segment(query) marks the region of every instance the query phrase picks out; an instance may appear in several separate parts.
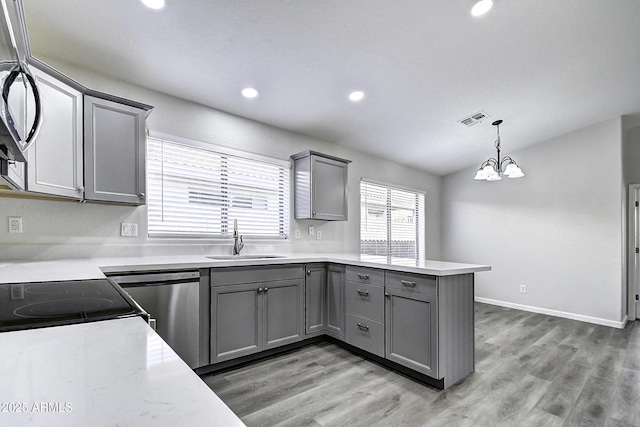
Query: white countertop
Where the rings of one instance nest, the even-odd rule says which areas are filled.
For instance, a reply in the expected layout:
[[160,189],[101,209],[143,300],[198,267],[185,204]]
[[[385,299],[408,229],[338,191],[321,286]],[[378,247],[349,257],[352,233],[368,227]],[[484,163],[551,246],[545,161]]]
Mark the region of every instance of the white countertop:
[[0,359],[3,364],[0,385],[0,426],[22,426],[39,427],[66,426],[91,427],[136,426],[173,427],[182,425],[195,426],[244,426],[242,422],[140,317],[73,325],[0,333]]
[[133,257],[117,258],[101,258],[43,261],[0,261],[0,283],[10,283],[67,280],[81,280],[105,277],[103,273],[127,272],[153,270],[190,269],[237,266],[294,264],[299,263],[327,262],[393,270],[398,271],[439,276],[472,273],[491,270],[491,266],[427,260],[388,259],[384,257],[380,257],[356,254],[288,254],[282,258],[255,259],[214,260],[201,255]]
[[[231,426],[244,425],[235,415],[140,317],[82,324],[0,333],[0,360],[3,364],[0,389],[0,426],[152,426],[156,427],[184,425]],[[491,266],[433,261],[388,260],[383,257],[362,256],[358,254],[294,254],[283,258],[214,260],[198,255],[78,259],[43,261],[0,261],[0,283],[10,283],[92,279],[104,277],[104,273],[262,265],[274,265],[327,262],[441,276],[489,271]]]

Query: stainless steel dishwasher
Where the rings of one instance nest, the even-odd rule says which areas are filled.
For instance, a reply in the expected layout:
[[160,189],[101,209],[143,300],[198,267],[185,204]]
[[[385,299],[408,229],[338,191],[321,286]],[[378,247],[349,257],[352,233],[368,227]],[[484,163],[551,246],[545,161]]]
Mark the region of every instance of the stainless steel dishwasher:
[[110,276],[111,279],[117,283],[148,313],[151,319],[149,323],[176,353],[192,368],[199,368],[200,312],[199,293],[200,275],[198,270],[188,271],[131,273],[126,275]]

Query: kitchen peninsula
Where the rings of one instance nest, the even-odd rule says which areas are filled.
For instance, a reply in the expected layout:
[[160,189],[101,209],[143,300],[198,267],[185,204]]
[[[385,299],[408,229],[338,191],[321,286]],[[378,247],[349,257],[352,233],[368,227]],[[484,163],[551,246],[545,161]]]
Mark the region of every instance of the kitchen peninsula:
[[[473,371],[473,273],[490,270],[490,266],[433,261],[397,261],[357,255],[334,255],[312,254],[269,258],[254,258],[212,259],[205,256],[174,256],[84,259],[0,263],[0,283],[91,279],[102,278],[105,274],[188,269],[197,269],[213,278],[236,269],[259,273],[265,269],[300,271],[302,284],[300,288],[306,294],[310,288],[303,286],[312,266],[328,266],[341,273],[340,287],[344,300],[340,314],[345,319],[340,332],[327,332],[328,336],[344,343],[346,347],[379,361],[387,361],[392,368],[409,371],[432,378],[438,388],[445,388]],[[95,422],[97,411],[104,411],[106,423],[131,423],[133,419],[152,420],[154,425],[172,425],[176,419],[191,425],[202,425],[220,420],[221,425],[243,425],[240,421],[193,373],[141,318],[130,318],[5,333],[0,334],[1,357],[10,364],[11,379],[0,390],[0,402],[69,402],[73,410],[66,413],[0,413],[0,424],[7,420],[13,425],[27,425],[30,419],[60,421],[66,425],[84,425]],[[307,334],[303,324],[299,344],[325,335],[322,330]],[[377,294],[383,295],[381,311],[368,311],[368,299],[375,303]],[[423,344],[429,346],[428,363],[422,363],[418,352]],[[407,321],[432,323],[428,326],[422,323],[404,332]],[[211,301],[200,310],[215,316]],[[416,335],[426,333],[430,335],[416,344]],[[211,278],[205,294],[217,286]],[[417,308],[427,309],[416,314],[411,311]],[[349,289],[359,299],[350,298]],[[193,405],[184,404],[185,399],[193,401]],[[191,411],[194,404],[201,409]]]

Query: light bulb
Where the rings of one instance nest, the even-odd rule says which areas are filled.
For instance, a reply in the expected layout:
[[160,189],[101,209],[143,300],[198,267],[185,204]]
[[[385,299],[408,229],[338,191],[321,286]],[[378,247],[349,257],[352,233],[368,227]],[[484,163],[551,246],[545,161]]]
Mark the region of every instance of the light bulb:
[[243,96],[250,99],[255,98],[257,97],[259,93],[256,89],[251,87],[246,87],[248,88],[244,88],[241,93],[242,93]]
[[163,8],[165,4],[165,0],[142,0],[143,4],[149,8],[154,9],[159,9]]
[[471,12],[472,15],[477,17],[485,14],[491,9],[493,5],[493,1],[491,0],[480,0],[472,7]]

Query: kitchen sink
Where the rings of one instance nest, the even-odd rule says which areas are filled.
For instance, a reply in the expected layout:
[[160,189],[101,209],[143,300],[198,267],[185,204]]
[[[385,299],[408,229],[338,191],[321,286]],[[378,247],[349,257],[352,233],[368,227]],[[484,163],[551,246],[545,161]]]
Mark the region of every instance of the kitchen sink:
[[242,260],[263,259],[269,259],[286,258],[286,256],[278,255],[259,255],[248,254],[244,255],[217,255],[207,256],[207,258],[217,260]]

